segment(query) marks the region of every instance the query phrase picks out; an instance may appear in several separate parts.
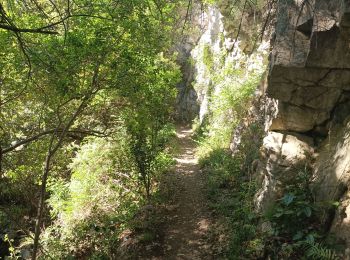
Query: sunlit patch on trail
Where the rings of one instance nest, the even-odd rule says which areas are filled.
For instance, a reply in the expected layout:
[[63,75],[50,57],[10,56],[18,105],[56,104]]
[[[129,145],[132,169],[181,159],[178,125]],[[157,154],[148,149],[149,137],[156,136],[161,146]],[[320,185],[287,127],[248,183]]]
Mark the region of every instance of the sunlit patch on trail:
[[182,131],[178,131],[176,134],[177,137],[181,139],[184,138],[185,138],[191,135],[193,132],[192,130],[180,130]]
[[208,219],[203,219],[201,220],[197,223],[199,227],[199,230],[203,232],[208,231],[210,223]]
[[176,161],[181,164],[190,164],[194,165],[198,163],[198,160],[195,158],[175,158]]
[[211,254],[211,245],[207,239],[211,223],[210,218],[210,213],[207,208],[207,203],[204,190],[205,180],[199,166],[195,152],[196,144],[191,137],[194,132],[190,129],[186,129],[180,126],[177,130],[177,135],[181,148],[178,155],[175,159],[177,163],[175,168],[174,174],[167,175],[170,179],[171,186],[177,188],[172,190],[172,201],[173,205],[168,205],[167,223],[164,234],[164,259],[189,259],[193,260],[208,259]]

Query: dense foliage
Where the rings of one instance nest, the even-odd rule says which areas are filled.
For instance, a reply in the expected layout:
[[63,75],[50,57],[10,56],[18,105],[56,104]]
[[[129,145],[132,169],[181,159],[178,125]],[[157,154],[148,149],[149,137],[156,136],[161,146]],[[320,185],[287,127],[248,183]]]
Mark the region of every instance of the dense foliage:
[[[312,177],[308,168],[302,169],[295,169],[295,178],[288,183],[284,183],[284,189],[278,196],[276,201],[271,202],[272,206],[267,212],[258,212],[255,204],[257,191],[261,188],[261,181],[255,172],[258,164],[265,159],[260,150],[265,133],[264,102],[264,96],[260,94],[258,86],[266,66],[264,59],[267,53],[260,49],[256,50],[253,55],[246,55],[245,46],[253,46],[256,35],[247,35],[243,27],[248,25],[241,14],[242,31],[234,53],[224,47],[225,36],[221,34],[219,44],[199,43],[196,63],[204,80],[195,83],[194,87],[200,93],[206,93],[206,98],[203,113],[199,119],[193,124],[199,146],[197,151],[202,169],[206,173],[208,181],[208,196],[214,216],[218,221],[211,230],[211,238],[214,245],[214,255],[219,259],[338,259],[335,252],[336,246],[329,242],[333,239],[327,236],[320,220],[321,213],[334,209],[334,204],[330,203],[326,205],[315,202],[309,184]],[[245,1],[237,1],[233,3],[229,1],[207,1],[216,2],[224,10],[232,10],[232,15],[244,12],[249,16],[249,11],[244,9]],[[251,7],[260,8],[261,3],[252,1]],[[256,32],[255,27],[249,27],[250,33]],[[230,15],[225,12],[226,18]],[[232,9],[227,7],[231,5]]]
[[[295,179],[288,185],[270,210],[264,216],[255,213],[253,201],[258,188],[252,175],[254,163],[258,157],[264,131],[262,122],[251,122],[248,110],[265,69],[267,49],[257,50],[257,41],[262,39],[276,1],[248,0],[231,1],[219,0],[134,0],[2,0],[0,6],[0,258],[6,255],[14,259],[123,259],[125,252],[121,252],[124,237],[136,230],[141,230],[139,242],[152,241],[157,235],[158,224],[153,206],[162,175],[174,164],[169,143],[175,135],[174,114],[178,84],[182,77],[175,50],[180,41],[200,29],[190,27],[191,9],[197,3],[201,8],[215,4],[224,15],[230,32],[219,32],[221,39],[217,47],[199,42],[197,60],[191,60],[191,64],[201,68],[207,86],[194,81],[194,89],[208,97],[206,114],[194,123],[200,163],[207,176],[208,196],[211,210],[218,221],[212,230],[215,255],[218,259],[293,259],[337,259],[334,251],[325,245],[325,236],[320,227],[318,212],[332,210],[335,205],[319,205],[314,202],[309,186],[310,175],[307,169],[298,169]],[[245,128],[234,156],[229,148],[234,133],[243,123]],[[230,48],[225,47],[225,33],[230,33],[233,41]],[[143,214],[143,209],[150,209],[153,219],[136,217]]]
[[8,1],[0,1],[0,115],[1,119],[0,136],[0,235],[21,229],[21,242],[16,234],[11,237],[16,239],[13,245],[18,249],[34,242],[34,253],[44,258],[93,257],[114,257],[120,234],[136,210],[149,200],[155,188],[155,180],[172,162],[165,150],[166,142],[174,132],[171,124],[176,93],[176,85],[180,77],[180,71],[175,63],[176,55],[169,52],[173,37],[179,26],[177,10],[182,7],[181,1],[98,0],[56,1]]

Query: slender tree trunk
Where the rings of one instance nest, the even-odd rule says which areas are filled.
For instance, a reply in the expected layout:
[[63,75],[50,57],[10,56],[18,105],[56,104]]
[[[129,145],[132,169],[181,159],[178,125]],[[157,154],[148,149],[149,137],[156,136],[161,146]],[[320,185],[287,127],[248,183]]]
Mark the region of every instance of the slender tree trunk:
[[[35,228],[34,243],[33,251],[32,260],[36,260],[38,252],[39,246],[39,241],[41,230],[42,220],[45,201],[46,189],[47,181],[50,170],[51,163],[52,159],[58,150],[61,146],[68,132],[78,116],[83,110],[86,106],[88,102],[100,89],[97,81],[99,70],[100,63],[98,63],[95,68],[95,69],[92,81],[92,89],[90,93],[85,96],[75,112],[65,126],[61,132],[59,131],[61,124],[57,127],[52,135],[49,146],[47,156],[45,162],[42,179],[42,183],[40,191],[40,195],[38,208],[37,217]],[[53,145],[56,135],[57,137],[57,142]]]
[[39,240],[41,231],[42,219],[45,201],[46,189],[47,181],[50,170],[51,163],[52,159],[60,147],[68,132],[77,117],[86,105],[87,102],[91,95],[86,96],[77,109],[58,137],[57,144],[53,145],[56,135],[59,133],[59,127],[57,127],[55,131],[52,135],[45,162],[42,179],[42,183],[41,185],[39,202],[38,207],[37,218],[35,226],[34,244],[33,251],[32,260],[36,260],[39,247]]
[[2,179],[3,175],[2,166],[3,154],[1,144],[0,145],[0,179]]
[[147,199],[149,203],[150,201],[151,189],[150,174],[149,172],[147,175]]
[[39,207],[38,208],[37,217],[35,227],[34,243],[32,259],[35,260],[37,256],[38,248],[39,244],[40,232],[42,221],[42,217],[44,208],[46,191],[47,180],[50,169],[51,161],[53,154],[50,146],[45,162],[44,171],[43,169],[42,183],[40,191]]
[[[3,177],[2,166],[3,153],[2,146],[2,142],[0,139],[0,180]],[[0,79],[0,116],[2,116],[2,106],[1,108],[2,102],[2,82]],[[2,8],[1,6],[0,8]]]
[[141,173],[142,177],[142,181],[145,189],[146,194],[146,198],[148,202],[150,198],[150,189],[148,179],[148,175],[147,173],[142,171]]

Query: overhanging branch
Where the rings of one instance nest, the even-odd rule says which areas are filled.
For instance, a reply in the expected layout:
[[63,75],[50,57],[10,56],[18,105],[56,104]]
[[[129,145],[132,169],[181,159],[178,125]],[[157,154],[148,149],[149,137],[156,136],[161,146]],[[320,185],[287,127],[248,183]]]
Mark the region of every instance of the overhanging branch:
[[[47,130],[28,138],[17,142],[11,146],[3,149],[0,153],[5,154],[13,151],[17,148],[21,146],[40,139],[41,138],[50,134],[56,133],[60,133],[64,130],[60,129],[50,129],[52,130]],[[75,134],[80,134],[84,136],[90,135],[95,136],[102,137],[106,137],[107,135],[105,133],[93,130],[75,129],[71,129],[73,130],[68,131],[68,133]]]
[[0,24],[0,28],[3,29],[19,33],[35,33],[46,34],[55,35],[59,34],[59,33],[55,31],[43,30],[39,28],[35,29],[25,28],[19,28],[17,27],[4,24]]

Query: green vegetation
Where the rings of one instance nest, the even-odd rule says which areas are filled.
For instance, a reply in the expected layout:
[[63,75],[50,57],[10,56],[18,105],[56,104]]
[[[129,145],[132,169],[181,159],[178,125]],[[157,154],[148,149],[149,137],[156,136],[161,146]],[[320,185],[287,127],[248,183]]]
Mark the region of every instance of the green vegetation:
[[337,204],[330,203],[327,205],[315,202],[309,186],[311,177],[310,172],[307,168],[297,171],[296,178],[286,185],[283,195],[264,216],[271,226],[267,231],[266,238],[266,250],[273,256],[277,258],[300,258],[305,257],[313,259],[337,259],[336,254],[334,250],[334,246],[328,242],[320,221],[320,215],[325,210],[329,210]]
[[[212,151],[223,148],[227,149],[231,140],[233,132],[243,118],[247,117],[247,108],[261,80],[264,69],[264,58],[245,55],[243,52],[239,51],[235,54],[231,53],[223,46],[224,38],[220,33],[219,38],[222,46],[219,50],[213,48],[209,43],[199,43],[197,52],[199,53],[196,61],[198,66],[203,67],[204,72],[202,76],[209,80],[209,86],[202,83],[195,82],[194,87],[199,93],[205,93],[208,98],[208,110],[204,117],[203,122],[195,121],[193,127],[200,145],[198,152],[199,157],[204,157]],[[255,63],[260,66],[250,69],[247,68],[248,60],[250,64]]]
[[207,69],[208,69],[209,75],[212,73],[213,73],[214,67],[214,60],[213,53],[212,53],[210,45],[206,44],[203,48],[203,62]]
[[[208,195],[215,218],[220,220],[212,229],[212,241],[219,241],[214,247],[218,258],[231,259],[263,259],[267,257],[274,259],[337,259],[335,248],[331,243],[322,229],[321,216],[323,212],[332,209],[332,202],[327,205],[315,203],[309,185],[311,176],[308,169],[296,170],[296,176],[290,183],[286,183],[283,192],[270,210],[262,214],[256,212],[255,202],[255,195],[259,188],[252,170],[259,156],[259,149],[262,145],[262,139],[264,135],[264,122],[259,121],[259,115],[253,115],[249,113],[255,91],[261,79],[262,71],[258,69],[247,72],[248,57],[242,56],[240,60],[236,62],[229,60],[229,53],[221,50],[220,53],[214,53],[208,44],[201,46],[202,60],[197,61],[204,66],[207,72],[206,76],[210,78],[210,86],[204,86],[198,83],[195,87],[200,91],[206,91],[208,98],[208,110],[203,122],[195,121],[193,125],[199,146],[197,152],[202,167],[208,178]],[[233,155],[229,148],[234,132],[239,129],[240,141]]]
[[[200,162],[204,170],[208,176],[208,196],[215,214],[215,218],[219,219],[217,226],[213,227],[214,238],[220,236],[215,230],[226,234],[225,238],[215,247],[220,249],[215,253],[221,257],[231,259],[255,259],[261,257],[265,249],[264,239],[259,228],[260,216],[255,212],[254,197],[258,187],[253,179],[251,166],[258,157],[258,152],[262,142],[263,131],[261,123],[257,122],[251,124],[247,130],[243,133],[239,151],[233,156],[220,135],[216,139],[210,137],[211,141],[217,140],[221,140],[219,144],[217,142],[215,150],[206,151],[202,156]],[[199,149],[206,148],[208,143],[204,142],[205,146]],[[225,144],[225,148],[219,146]]]
[[[233,131],[247,114],[247,107],[261,79],[261,72],[254,72],[248,77],[239,69],[234,69],[233,64],[228,64],[212,74],[213,86],[216,86],[215,92],[212,90],[208,90],[209,102],[209,111],[206,120],[203,124],[194,124],[194,132],[200,133],[197,137],[200,144],[198,152],[198,156],[202,157],[214,150],[222,148],[228,148],[230,142],[232,137]],[[197,85],[197,89],[202,87]],[[211,62],[209,66],[213,66]],[[205,46],[203,50],[207,49]]]
[[[261,145],[263,133],[262,122],[251,123],[243,133],[239,152],[233,157],[229,149],[229,145],[233,137],[234,130],[238,127],[242,120],[249,117],[248,110],[258,85],[261,79],[261,72],[256,71],[248,76],[244,74],[244,69],[235,68],[235,63],[225,61],[227,57],[223,52],[215,62],[217,69],[211,73],[211,78],[216,89],[210,92],[209,111],[205,122],[201,124],[198,122],[193,126],[196,133],[196,138],[199,144],[197,152],[202,167],[208,177],[208,196],[216,218],[221,221],[212,229],[214,240],[222,234],[226,234],[225,238],[214,248],[218,248],[216,254],[219,258],[240,259],[259,257],[264,249],[264,243],[257,233],[258,229],[259,217],[255,212],[253,202],[257,187],[251,175],[251,166],[254,160],[258,158],[258,150]],[[204,45],[203,55],[209,52]],[[204,60],[206,66],[214,66]]]
[[274,259],[339,259],[335,251],[339,249],[325,232],[320,220],[323,212],[336,208],[337,203],[316,203],[309,186],[311,177],[309,169],[296,170],[296,177],[287,184],[282,195],[264,215],[256,213],[254,201],[258,187],[252,174],[252,170],[255,160],[259,158],[259,149],[262,143],[263,132],[263,125],[258,122],[253,122],[242,132],[239,150],[234,154],[228,149],[229,133],[225,138],[225,127],[218,127],[216,132],[206,136],[202,134],[199,150],[201,158],[200,163],[208,178],[208,195],[215,218],[220,220],[212,229],[213,242],[223,234],[227,234],[215,247],[217,256],[229,259],[256,259],[268,256]]
[[[211,210],[219,221],[211,230],[218,259],[337,259],[335,249],[321,228],[320,214],[335,207],[334,203],[324,205],[316,204],[309,187],[310,177],[309,169],[297,170],[294,180],[287,185],[268,212],[263,215],[255,211],[254,196],[259,188],[253,176],[253,168],[258,158],[264,132],[263,122],[254,119],[248,109],[252,105],[255,92],[264,72],[264,57],[246,54],[255,50],[264,1],[228,1],[204,0],[197,3],[185,0],[21,0],[0,0],[0,113],[0,259],[6,256],[10,259],[120,259],[137,258],[137,247],[157,244],[161,238],[158,231],[162,217],[157,206],[167,198],[161,198],[160,185],[165,175],[176,163],[173,157],[177,149],[174,119],[178,84],[182,77],[176,50],[184,38],[197,34],[201,28],[191,28],[189,20],[194,9],[214,4],[225,12],[226,18],[241,37],[240,48],[234,52],[224,45],[226,33],[220,32],[218,46],[200,42],[198,60],[189,58],[187,62],[193,67],[197,66],[204,79],[193,84],[200,95],[205,94],[208,102],[208,109],[201,122],[197,119],[194,125],[200,164],[207,176],[207,187]],[[183,174],[199,173],[190,143],[178,160],[186,170]],[[229,147],[235,131],[242,127],[238,148],[233,155]],[[175,186],[165,190],[163,197],[176,195],[183,190]],[[255,20],[248,33],[240,23]],[[176,212],[178,205],[171,205],[167,210]],[[203,230],[210,226],[204,219]],[[190,186],[197,181],[191,179]]]
[[[241,258],[245,259],[248,257],[258,256],[256,250],[263,250],[263,245],[261,240],[257,239],[258,225],[258,218],[254,212],[253,198],[256,191],[256,184],[251,180],[247,180],[248,176],[241,169],[242,161],[233,158],[229,152],[222,149],[211,152],[209,156],[202,160],[201,164],[208,176],[209,194],[209,198],[211,202],[211,206],[214,211],[215,217],[220,220],[218,226],[214,227],[212,232],[220,232],[226,234],[224,241],[220,241],[220,249],[216,254],[223,258],[234,259]],[[216,233],[214,236],[221,235]]]
[[[102,138],[91,138],[86,140],[84,144],[80,146],[76,156],[69,167],[72,173],[69,181],[55,179],[49,182],[51,215],[55,222],[50,228],[46,229],[44,241],[51,257],[58,258],[68,258],[67,252],[74,255],[85,255],[88,248],[95,248],[94,257],[105,255],[113,255],[112,249],[118,244],[118,236],[142,201],[141,195],[138,191],[138,184],[136,167],[128,145],[129,141],[125,133],[120,132],[118,137],[108,139]],[[68,250],[72,244],[77,246],[72,250]]]
[[337,203],[330,202],[326,204],[315,202],[309,185],[311,176],[307,168],[296,171],[296,178],[286,185],[284,192],[268,211],[262,215],[256,212],[254,202],[255,197],[258,187],[253,178],[251,168],[258,156],[263,134],[262,124],[252,123],[243,133],[239,151],[233,156],[230,150],[223,148],[219,148],[206,153],[201,160],[201,165],[208,176],[208,194],[215,217],[219,219],[219,223],[213,229],[214,240],[225,232],[226,237],[216,246],[217,250],[216,254],[222,257],[230,259],[255,259],[267,256],[277,259],[338,259],[336,252],[339,248],[325,231],[320,220],[323,212],[328,211],[337,206]]
[[[54,259],[89,258],[93,259],[116,258],[121,233],[130,226],[130,221],[138,210],[147,203],[151,203],[153,194],[157,191],[160,177],[173,163],[168,147],[168,142],[175,133],[173,123],[176,85],[182,76],[176,62],[176,54],[169,51],[173,40],[182,27],[177,23],[181,18],[176,11],[187,6],[181,1],[136,1],[132,0],[24,1],[9,0],[0,2],[0,122],[0,233],[22,230],[20,238],[12,234],[7,242],[11,242],[11,254],[18,256],[17,249],[28,244],[34,245],[33,258]],[[0,236],[0,244],[4,242]]]

